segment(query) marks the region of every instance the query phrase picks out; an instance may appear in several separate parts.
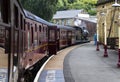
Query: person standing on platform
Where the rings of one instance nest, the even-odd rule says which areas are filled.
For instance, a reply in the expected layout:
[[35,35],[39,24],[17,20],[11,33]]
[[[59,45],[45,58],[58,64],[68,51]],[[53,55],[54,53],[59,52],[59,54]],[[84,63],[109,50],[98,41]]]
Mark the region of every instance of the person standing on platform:
[[95,32],[94,37],[94,45],[98,44],[97,43],[97,34]]

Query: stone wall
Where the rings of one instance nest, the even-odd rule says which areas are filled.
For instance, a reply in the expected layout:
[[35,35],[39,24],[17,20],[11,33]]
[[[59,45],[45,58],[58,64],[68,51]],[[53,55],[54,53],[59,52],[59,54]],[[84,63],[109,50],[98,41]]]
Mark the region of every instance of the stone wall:
[[118,37],[118,20],[120,9],[120,8],[115,7],[117,8],[113,7],[112,8],[112,4],[114,4],[114,2],[108,2],[108,3],[97,5],[97,19],[98,17],[97,22],[97,29],[99,33],[99,41],[102,43],[104,43],[104,39],[105,29],[104,29],[106,25],[107,30],[106,28],[107,33],[106,31],[107,35],[107,38],[116,37]]

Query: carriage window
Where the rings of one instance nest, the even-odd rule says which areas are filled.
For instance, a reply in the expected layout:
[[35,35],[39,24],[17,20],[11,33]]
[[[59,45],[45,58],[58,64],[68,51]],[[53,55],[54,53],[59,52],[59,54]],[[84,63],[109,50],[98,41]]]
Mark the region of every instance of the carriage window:
[[18,31],[15,31],[15,35],[14,38],[15,36],[14,41],[14,45],[15,43],[14,48],[15,46],[14,51],[16,55],[18,52]]
[[23,33],[25,32],[21,32],[20,38],[21,36],[20,47],[20,52],[23,53],[24,49],[23,50],[24,44]]
[[33,27],[31,27],[31,31],[32,35],[31,35],[32,37],[31,41],[32,39],[32,44],[33,42],[33,38],[34,40],[33,34],[34,36]]
[[8,13],[8,8],[10,8],[8,2],[9,4],[9,0],[0,0],[0,22],[8,23],[9,16]]
[[27,50],[27,43],[26,45],[27,41],[27,33],[25,31],[24,36],[24,51]]
[[39,26],[39,30],[41,33],[41,26]]
[[5,37],[4,39],[5,35],[5,28],[1,28],[0,26],[0,47],[3,47],[4,49],[5,43]]
[[28,28],[26,29],[30,30],[30,23],[28,23]]
[[35,48],[38,44],[38,40],[37,31],[37,24],[35,24],[35,31],[34,32],[33,39],[34,43],[33,41],[34,44],[33,44]]
[[71,32],[68,32],[68,39],[71,39]]
[[25,32],[25,28],[26,22],[24,18],[24,20],[24,30]]
[[46,28],[46,37],[48,37],[48,28]]
[[14,11],[14,15],[15,17],[14,22],[16,27],[18,27],[18,9],[15,5],[14,9],[15,7]]
[[23,29],[23,18],[22,14],[20,14],[20,18],[21,30]]
[[55,31],[54,30],[50,30],[49,39],[49,41],[55,41]]
[[2,4],[2,0],[0,0],[0,23],[2,20],[2,18],[1,11],[2,13],[1,8]]
[[44,42],[46,39],[46,27],[44,27],[44,34],[43,32]]
[[44,28],[46,27],[43,27],[43,31],[44,33]]
[[34,46],[35,48],[38,44],[37,32],[35,32],[34,35],[35,39],[34,37]]
[[27,35],[27,37],[28,49],[30,49],[30,43],[31,39],[30,38],[30,32],[28,30]]
[[35,23],[35,31],[37,31],[37,25]]
[[43,27],[41,27],[41,35],[40,33],[41,38],[41,42],[42,42],[44,37],[43,36]]
[[61,38],[59,37],[60,35],[59,36],[59,31],[57,31],[57,39]]

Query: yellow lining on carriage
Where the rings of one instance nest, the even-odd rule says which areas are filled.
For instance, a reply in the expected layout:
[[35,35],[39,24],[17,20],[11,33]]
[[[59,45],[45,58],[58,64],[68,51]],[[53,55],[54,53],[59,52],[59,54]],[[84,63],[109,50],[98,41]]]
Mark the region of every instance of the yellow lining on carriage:
[[34,50],[36,50],[40,48],[44,47],[48,45],[48,43],[41,45],[36,47],[33,49],[26,50],[25,52],[30,52]]

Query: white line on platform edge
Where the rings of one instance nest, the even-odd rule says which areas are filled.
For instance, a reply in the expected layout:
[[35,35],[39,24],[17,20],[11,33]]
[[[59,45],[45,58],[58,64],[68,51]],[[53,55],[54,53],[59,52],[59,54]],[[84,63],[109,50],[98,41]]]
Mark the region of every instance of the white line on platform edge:
[[48,62],[54,55],[52,55],[42,66],[40,70],[38,72],[34,80],[34,82],[38,82],[40,75],[45,66]]

